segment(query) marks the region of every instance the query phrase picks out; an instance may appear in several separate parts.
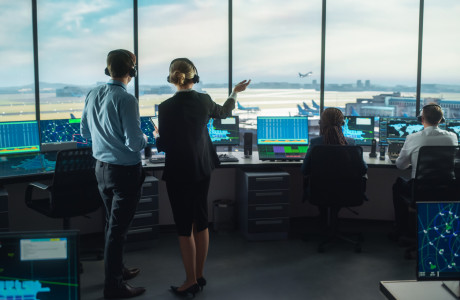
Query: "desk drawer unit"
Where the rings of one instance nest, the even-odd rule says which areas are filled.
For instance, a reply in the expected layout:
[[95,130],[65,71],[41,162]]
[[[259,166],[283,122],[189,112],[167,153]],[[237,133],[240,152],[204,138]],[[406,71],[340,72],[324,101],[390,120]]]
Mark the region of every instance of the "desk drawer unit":
[[282,171],[274,170],[270,172],[251,171],[237,170],[237,186],[238,200],[237,202],[239,215],[238,217],[240,230],[248,240],[270,240],[283,239],[287,238],[289,230],[289,173]]
[[151,240],[159,237],[159,226],[158,183],[158,179],[152,176],[147,176],[142,186],[142,195],[137,207],[131,226],[128,232],[127,238],[128,242]]

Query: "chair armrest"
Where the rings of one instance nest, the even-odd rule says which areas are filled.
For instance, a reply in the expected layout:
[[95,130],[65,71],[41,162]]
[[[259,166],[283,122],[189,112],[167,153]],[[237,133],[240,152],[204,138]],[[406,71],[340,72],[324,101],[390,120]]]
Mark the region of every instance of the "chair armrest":
[[51,188],[51,185],[46,185],[42,183],[38,182],[31,182],[33,183],[29,183],[28,187],[29,189],[29,186],[33,186],[31,188],[35,187],[43,190],[46,190]]
[[38,182],[31,182],[33,183],[29,183],[26,189],[25,196],[25,200],[26,204],[31,203],[32,203],[32,194],[34,189],[48,190],[49,191],[52,187],[52,185],[46,185],[42,183]]

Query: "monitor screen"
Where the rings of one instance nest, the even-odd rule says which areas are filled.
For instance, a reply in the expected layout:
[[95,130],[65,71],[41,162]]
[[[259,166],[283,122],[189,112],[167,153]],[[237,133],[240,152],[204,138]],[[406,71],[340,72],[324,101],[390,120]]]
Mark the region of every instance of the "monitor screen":
[[40,145],[38,127],[38,121],[16,121],[14,122],[0,122],[0,155],[4,155],[20,153],[31,153],[40,151]]
[[449,202],[438,201],[434,202],[417,202],[417,213],[417,279],[422,280],[460,280],[460,202]]
[[300,117],[257,117],[257,145],[308,145],[309,141],[308,128],[308,117]]
[[227,145],[232,146],[237,146],[240,144],[239,129],[239,119],[237,115],[233,117],[229,117],[225,119],[210,119],[207,125],[208,131],[213,145],[218,146],[225,146]]
[[148,142],[146,142],[150,145],[155,145],[155,139],[153,134],[154,130],[154,127],[150,119],[151,118],[153,118],[149,116],[142,116],[140,117],[141,125],[141,129],[144,134],[147,135],[148,139]]
[[405,141],[406,137],[410,134],[418,132],[424,129],[424,127],[421,123],[417,121],[417,118],[393,117],[380,117],[379,124],[379,133],[380,137],[379,140],[380,144],[386,145],[389,142]]
[[78,245],[78,231],[37,231],[35,232],[10,232],[0,233],[0,259],[1,263],[0,274],[0,299],[44,299],[76,300],[80,299],[79,270]]
[[257,117],[257,139],[259,159],[262,160],[300,160],[304,158],[308,148],[309,139],[308,130],[308,117],[304,116],[288,117],[285,116],[281,117]]
[[40,121],[41,140],[41,145],[47,146],[50,144],[74,144],[76,148],[82,148],[91,147],[91,141],[82,137],[80,131],[80,127],[81,119],[74,118],[76,119],[65,119],[43,120]]
[[446,130],[456,133],[457,136],[459,141],[460,141],[460,119],[447,119],[445,124]]
[[354,139],[356,145],[361,145],[363,146],[368,145],[372,145],[372,141],[374,138],[374,117],[349,116],[345,116],[345,123],[342,127],[343,132],[344,136],[350,138]]

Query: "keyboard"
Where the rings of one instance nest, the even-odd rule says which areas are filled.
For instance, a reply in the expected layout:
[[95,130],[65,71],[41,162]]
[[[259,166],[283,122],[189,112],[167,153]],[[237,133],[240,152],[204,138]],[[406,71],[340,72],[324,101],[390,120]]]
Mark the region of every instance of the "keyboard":
[[219,153],[218,156],[220,162],[237,162],[239,161],[238,158],[234,157],[233,155],[224,153]]
[[149,158],[149,162],[152,163],[164,163],[165,161],[165,156],[163,155],[153,155]]

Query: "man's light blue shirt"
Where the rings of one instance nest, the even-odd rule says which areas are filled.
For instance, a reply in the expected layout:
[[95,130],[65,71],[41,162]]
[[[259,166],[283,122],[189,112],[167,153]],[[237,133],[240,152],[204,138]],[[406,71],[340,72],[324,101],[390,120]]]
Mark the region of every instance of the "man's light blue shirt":
[[89,92],[86,98],[81,120],[81,133],[83,137],[92,140],[93,155],[97,160],[108,163],[120,165],[135,165],[141,161],[141,156],[140,151],[146,147],[147,143],[140,128],[140,123],[139,104],[137,99],[126,91],[127,86],[123,83],[115,80],[110,80],[107,84],[96,87]]

